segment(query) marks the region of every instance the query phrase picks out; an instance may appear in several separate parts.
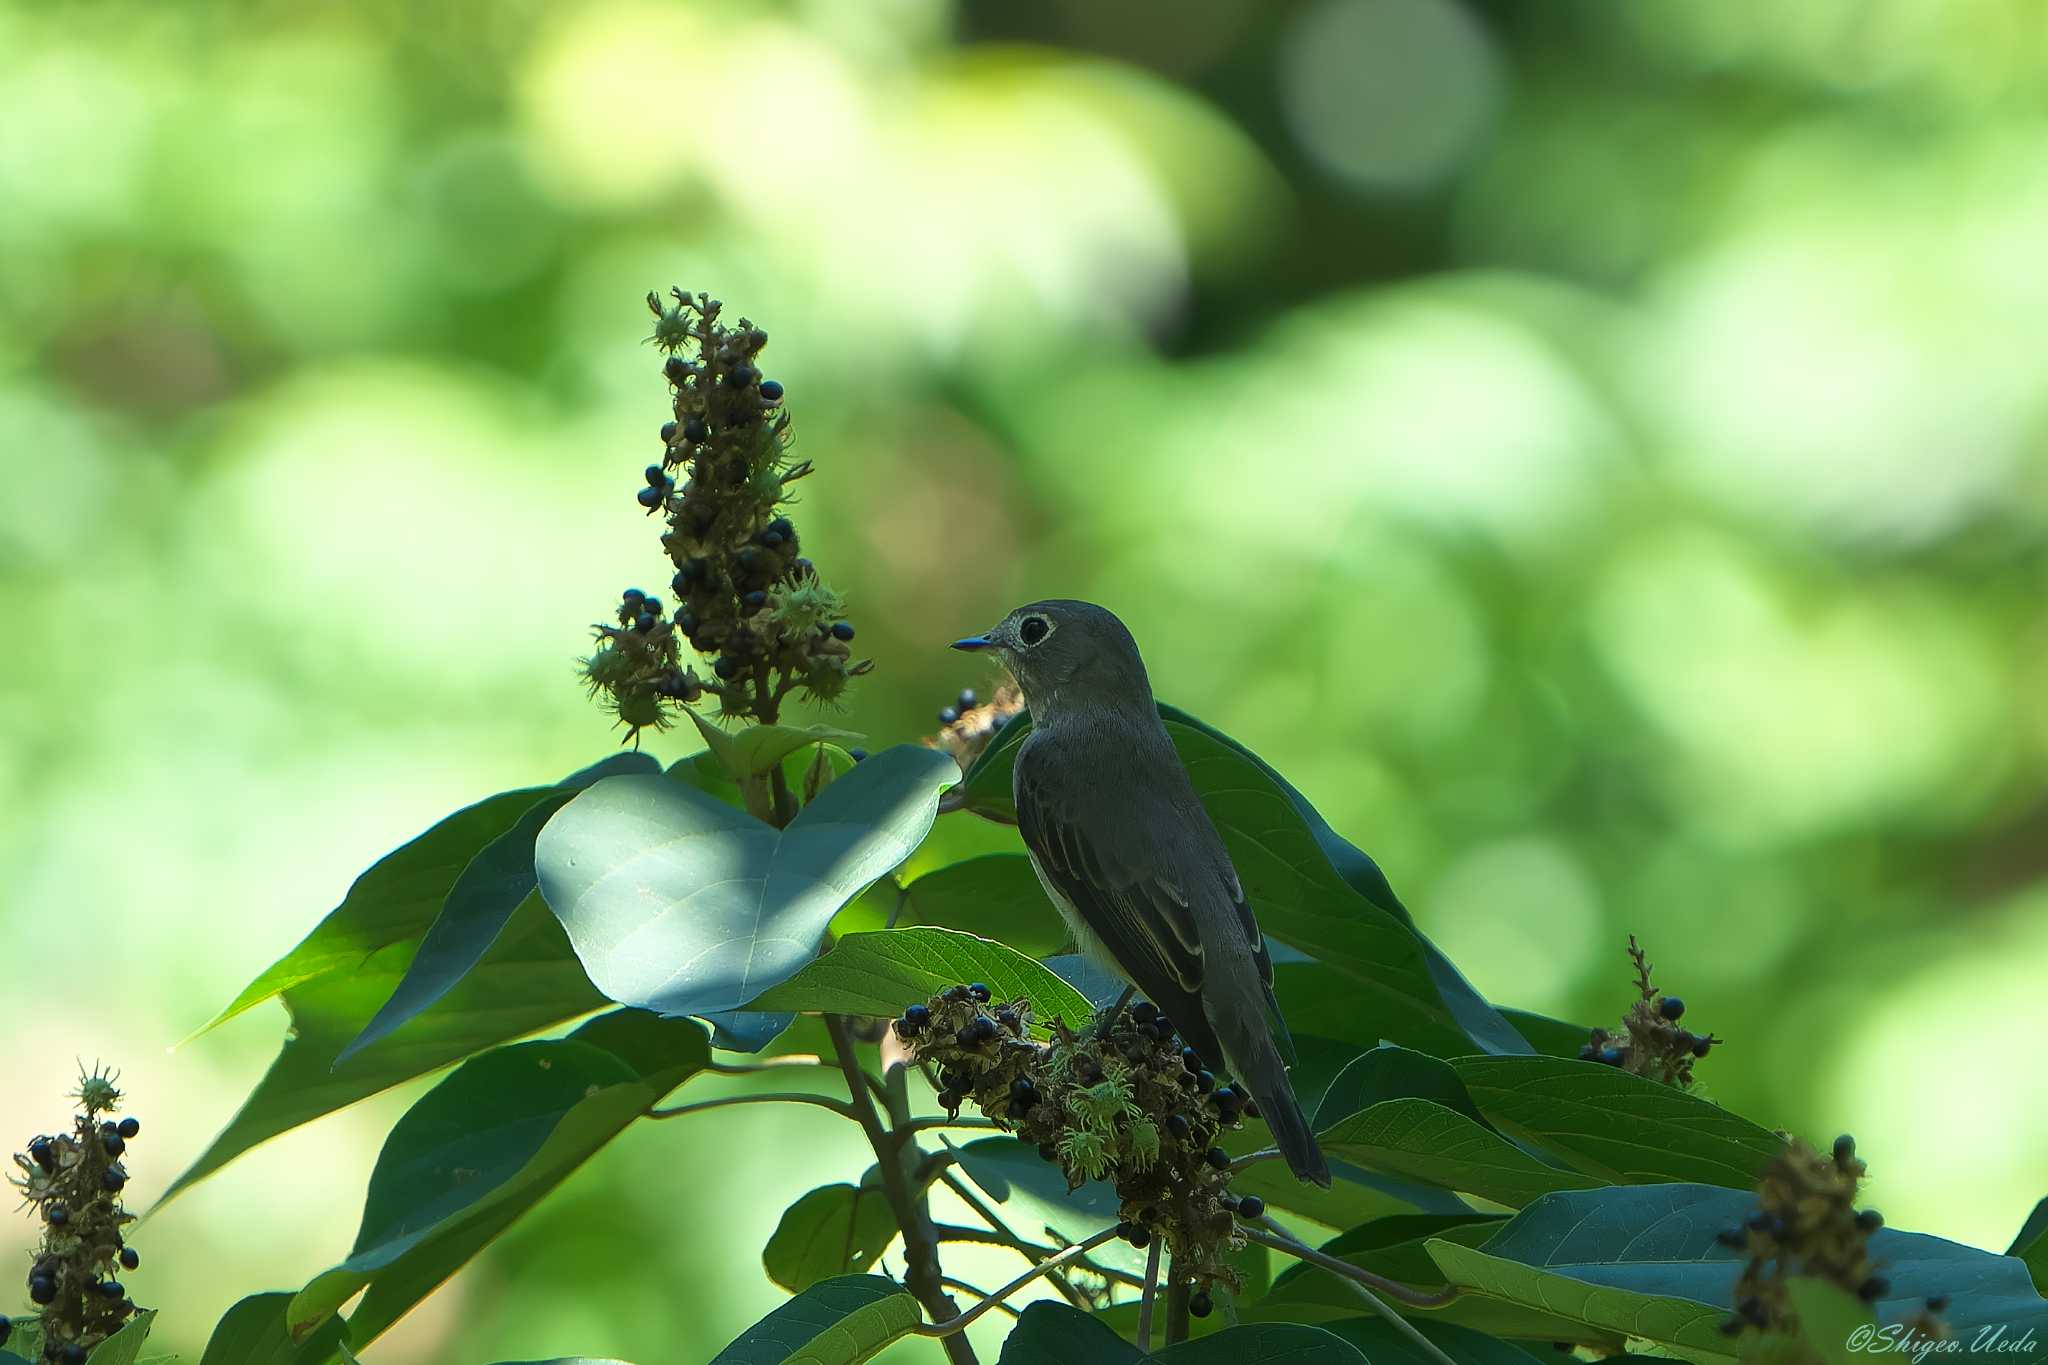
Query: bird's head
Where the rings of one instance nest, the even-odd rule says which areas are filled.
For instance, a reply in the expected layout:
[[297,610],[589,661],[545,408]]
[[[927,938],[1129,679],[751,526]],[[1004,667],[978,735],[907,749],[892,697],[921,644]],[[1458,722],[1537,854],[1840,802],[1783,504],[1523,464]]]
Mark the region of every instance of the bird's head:
[[1106,608],[1076,600],[1055,599],[1036,602],[1015,609],[988,632],[953,642],[956,649],[994,652],[1016,679],[1031,710],[1042,718],[1046,708],[1087,704],[1097,706],[1137,706],[1150,710],[1153,704],[1147,676],[1135,640],[1120,620]]

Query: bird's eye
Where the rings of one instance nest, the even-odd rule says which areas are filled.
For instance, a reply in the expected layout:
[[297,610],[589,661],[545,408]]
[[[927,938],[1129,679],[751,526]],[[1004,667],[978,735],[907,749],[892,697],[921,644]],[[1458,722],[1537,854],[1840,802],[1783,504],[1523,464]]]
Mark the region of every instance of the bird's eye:
[[1050,625],[1044,617],[1032,616],[1026,618],[1021,624],[1019,630],[1020,639],[1027,647],[1036,644],[1045,638],[1050,630]]

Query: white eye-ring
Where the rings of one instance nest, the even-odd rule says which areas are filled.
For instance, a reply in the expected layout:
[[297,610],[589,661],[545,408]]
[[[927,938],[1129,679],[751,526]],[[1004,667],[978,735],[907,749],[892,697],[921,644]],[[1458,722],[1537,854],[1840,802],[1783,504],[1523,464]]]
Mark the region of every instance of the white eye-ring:
[[1024,647],[1034,646],[1049,636],[1054,628],[1044,616],[1033,615],[1025,618],[1018,628],[1019,639]]

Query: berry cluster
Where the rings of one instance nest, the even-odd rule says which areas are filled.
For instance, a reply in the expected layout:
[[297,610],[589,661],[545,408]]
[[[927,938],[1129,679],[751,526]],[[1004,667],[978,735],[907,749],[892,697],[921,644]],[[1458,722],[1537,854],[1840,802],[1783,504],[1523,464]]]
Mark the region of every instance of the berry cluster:
[[1693,1061],[1707,1057],[1712,1047],[1725,1041],[1710,1034],[1699,1034],[1678,1025],[1687,1008],[1680,997],[1663,995],[1653,984],[1646,955],[1631,934],[1628,951],[1635,969],[1639,998],[1631,1007],[1618,1033],[1599,1028],[1591,1030],[1589,1042],[1580,1049],[1579,1059],[1615,1066],[1677,1088],[1689,1088],[1693,1082]]
[[926,1002],[910,1005],[892,1026],[915,1059],[937,1068],[938,1102],[954,1115],[968,1102],[1059,1166],[1072,1189],[1093,1178],[1111,1181],[1121,1201],[1119,1233],[1137,1247],[1163,1237],[1177,1279],[1192,1286],[1191,1312],[1206,1312],[1214,1286],[1240,1287],[1227,1256],[1242,1243],[1235,1218],[1256,1219],[1265,1213],[1262,1200],[1228,1191],[1231,1158],[1217,1143],[1223,1132],[1257,1113],[1247,1093],[1216,1078],[1153,1004],[1141,1001],[1079,1034],[1055,1023],[1050,1043],[1032,1039],[1029,1001],[995,1002],[987,985],[949,986]]
[[[1887,1296],[1891,1286],[1870,1257],[1868,1241],[1885,1221],[1877,1210],[1854,1208],[1859,1183],[1867,1168],[1857,1156],[1852,1136],[1838,1136],[1829,1155],[1820,1155],[1796,1140],[1766,1169],[1759,1185],[1759,1210],[1741,1225],[1716,1234],[1719,1244],[1744,1253],[1749,1259],[1734,1289],[1735,1313],[1720,1326],[1731,1337],[1750,1329],[1790,1331],[1798,1326],[1784,1286],[1788,1277],[1798,1275],[1825,1279],[1869,1304]],[[1934,1337],[1943,1331],[1936,1316],[1946,1307],[1946,1296],[1931,1297],[1916,1329]]]
[[940,710],[937,718],[942,729],[925,743],[929,746],[945,749],[965,771],[1008,720],[1025,708],[1022,694],[1014,685],[1006,683],[997,688],[989,700],[981,701],[973,689],[964,689],[954,701]]
[[[70,1133],[38,1136],[14,1160],[21,1173],[12,1180],[43,1223],[43,1239],[26,1278],[30,1300],[40,1307],[44,1360],[55,1365],[82,1365],[95,1345],[117,1331],[137,1309],[115,1273],[139,1267],[139,1255],[124,1243],[120,1230],[135,1219],[121,1207],[120,1195],[129,1178],[120,1158],[141,1127],[133,1117],[117,1120],[103,1116],[117,1109],[122,1096],[110,1075],[98,1071],[83,1077],[76,1095],[82,1108]],[[0,1342],[12,1326],[0,1318]]]
[[[717,698],[721,717],[775,722],[783,699],[794,690],[829,703],[873,663],[852,658],[853,626],[844,619],[844,603],[800,553],[798,530],[780,510],[791,485],[811,472],[811,463],[788,459],[789,424],[780,383],[763,378],[757,363],[767,335],[743,317],[734,329],[719,323],[720,302],[672,289],[670,306],[650,292],[647,303],[657,320],[653,341],[667,354],[662,371],[671,386],[673,418],[661,426],[662,459],[646,467],[637,501],[667,524],[661,541],[673,566],[674,611],[665,615],[661,599],[630,588],[617,606],[617,625],[595,625],[598,647],[582,666],[593,693],[604,693],[630,731],[668,724],[667,703],[693,704],[707,694]],[[681,665],[681,644],[713,658],[708,677]]]

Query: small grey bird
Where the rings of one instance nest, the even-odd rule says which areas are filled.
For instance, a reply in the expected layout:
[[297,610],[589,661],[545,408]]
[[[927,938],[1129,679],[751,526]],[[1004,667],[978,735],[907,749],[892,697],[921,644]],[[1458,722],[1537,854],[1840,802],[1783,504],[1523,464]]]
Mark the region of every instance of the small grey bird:
[[954,642],[958,650],[994,650],[1013,674],[1029,707],[1034,728],[1016,754],[1014,792],[1020,830],[1036,873],[1084,952],[1121,975],[1169,1016],[1184,1038],[1214,1070],[1228,1070],[1250,1091],[1295,1176],[1328,1187],[1331,1173],[1294,1095],[1267,1019],[1278,1020],[1270,957],[1223,842],[1200,801],[1159,717],[1138,647],[1127,628],[1109,610],[1078,600],[1047,600],[1018,608],[987,633]]

